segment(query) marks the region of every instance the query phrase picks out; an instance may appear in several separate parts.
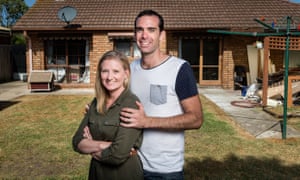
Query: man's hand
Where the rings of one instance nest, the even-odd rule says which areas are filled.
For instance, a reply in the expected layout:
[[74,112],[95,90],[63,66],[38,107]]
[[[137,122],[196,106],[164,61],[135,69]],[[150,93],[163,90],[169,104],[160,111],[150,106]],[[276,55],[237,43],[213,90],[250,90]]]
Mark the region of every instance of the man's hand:
[[136,128],[140,128],[145,129],[145,128],[158,129],[170,131],[178,131],[192,129],[196,129],[200,128],[203,123],[203,117],[202,106],[198,94],[180,101],[183,110],[183,114],[176,115],[167,117],[156,117],[146,116],[144,109],[141,103],[136,102],[138,109],[127,108],[123,108],[120,114],[121,121],[120,125],[124,127]]
[[137,128],[146,128],[147,118],[145,114],[144,109],[141,103],[137,101],[136,102],[138,109],[128,108],[123,108],[120,113],[120,117],[121,121],[120,125],[124,127]]

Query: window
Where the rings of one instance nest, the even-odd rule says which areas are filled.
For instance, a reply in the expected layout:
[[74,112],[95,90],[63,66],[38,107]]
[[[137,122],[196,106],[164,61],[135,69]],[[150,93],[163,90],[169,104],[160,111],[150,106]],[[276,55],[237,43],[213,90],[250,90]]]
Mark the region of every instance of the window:
[[125,54],[126,56],[134,58],[138,58],[141,57],[141,54],[137,46],[136,42],[130,39],[115,39],[114,42],[114,49],[115,49]]
[[131,56],[132,52],[131,54],[131,49],[130,45],[131,47],[131,43],[130,41],[126,41],[122,40],[124,41],[117,41],[115,44],[115,48],[119,51],[123,53],[127,56]]
[[199,71],[200,67],[199,63],[200,51],[200,40],[198,39],[182,39],[181,42],[181,58],[185,59],[185,60],[189,61],[190,64],[193,70],[194,75],[198,83],[199,81]]
[[203,68],[203,72],[202,77],[203,75],[203,80],[218,80],[219,78],[219,43],[218,39],[206,39],[204,40],[203,41],[203,62],[202,64]]
[[186,60],[190,63],[194,73],[196,79],[200,85],[218,85],[221,83],[220,78],[220,66],[219,49],[220,39],[213,37],[206,37],[208,38],[193,36],[191,37],[180,37],[179,44],[179,57],[180,57]]
[[46,70],[54,72],[55,77],[55,81],[61,83],[89,83],[90,78],[89,71],[89,62],[87,53],[88,51],[88,45],[87,40],[45,40],[45,50]]

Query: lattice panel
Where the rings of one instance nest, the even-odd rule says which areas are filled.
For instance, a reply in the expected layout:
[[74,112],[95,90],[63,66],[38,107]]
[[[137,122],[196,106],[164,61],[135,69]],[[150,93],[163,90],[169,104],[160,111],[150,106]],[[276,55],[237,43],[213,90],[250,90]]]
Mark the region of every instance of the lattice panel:
[[298,37],[296,38],[295,36],[294,38],[290,38],[289,45],[289,50],[300,50],[300,38]]
[[[286,46],[286,37],[270,37],[269,40],[269,47],[270,49],[285,50]],[[289,44],[289,50],[300,50],[300,37],[290,37]]]

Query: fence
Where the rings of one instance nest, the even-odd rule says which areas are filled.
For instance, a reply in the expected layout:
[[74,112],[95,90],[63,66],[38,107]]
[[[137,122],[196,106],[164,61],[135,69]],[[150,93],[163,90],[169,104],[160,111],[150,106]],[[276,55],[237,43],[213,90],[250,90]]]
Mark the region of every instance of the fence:
[[12,79],[12,63],[10,55],[10,51],[11,47],[10,45],[0,45],[0,82],[4,82],[11,81]]

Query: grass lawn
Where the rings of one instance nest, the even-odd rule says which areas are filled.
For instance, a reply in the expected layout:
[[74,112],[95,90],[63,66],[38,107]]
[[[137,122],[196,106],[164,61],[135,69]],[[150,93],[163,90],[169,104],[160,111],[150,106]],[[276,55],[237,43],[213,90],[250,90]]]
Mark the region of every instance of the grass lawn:
[[[28,95],[17,99],[8,106],[0,110],[0,179],[86,179],[88,171],[90,157],[76,153],[72,150],[71,139],[83,116],[84,105],[92,100],[92,96],[66,95]],[[255,139],[240,128],[221,110],[202,96],[201,99],[204,107],[205,121],[201,129],[186,131],[185,172],[185,176],[187,180],[204,179],[300,179],[300,139]],[[294,125],[299,127],[300,119],[293,120]]]

